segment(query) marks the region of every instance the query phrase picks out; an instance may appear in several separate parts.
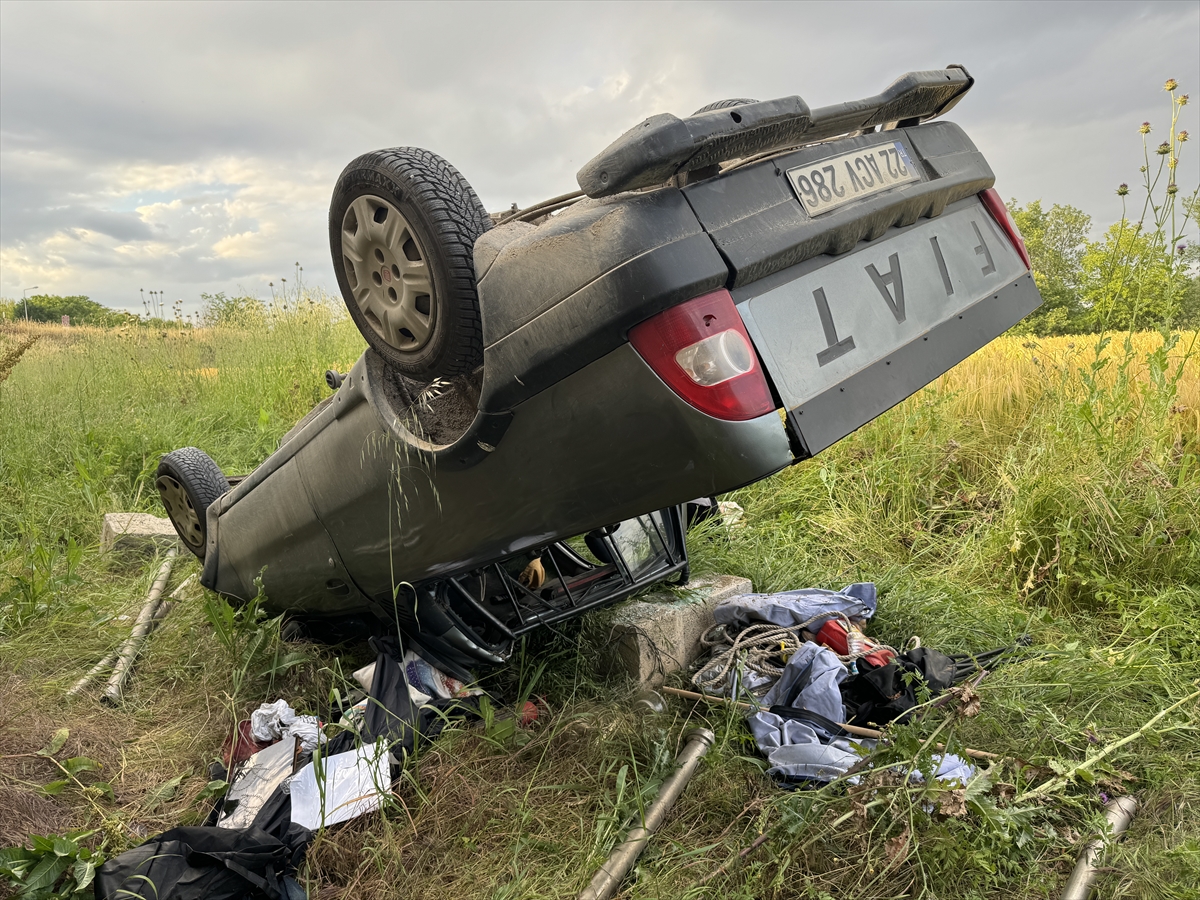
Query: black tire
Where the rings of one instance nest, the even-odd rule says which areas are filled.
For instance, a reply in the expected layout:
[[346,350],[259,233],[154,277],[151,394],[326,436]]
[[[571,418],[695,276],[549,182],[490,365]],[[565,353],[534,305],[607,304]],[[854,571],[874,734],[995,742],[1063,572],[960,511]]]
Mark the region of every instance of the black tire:
[[[454,167],[436,154],[416,148],[402,147],[368,153],[351,162],[341,174],[334,189],[329,216],[330,246],[339,287],[351,317],[370,346],[403,375],[423,381],[465,374],[483,363],[481,323],[473,259],[473,243],[492,223],[472,187]],[[370,221],[359,212],[373,210]]]
[[162,502],[177,533],[188,550],[201,559],[205,558],[207,537],[206,512],[211,504],[231,488],[223,472],[209,456],[198,448],[188,447],[170,452],[161,459],[157,471],[156,483]]
[[697,115],[716,110],[732,108],[743,105],[755,103],[760,101],[746,98],[729,99],[713,102],[697,110],[693,115]]

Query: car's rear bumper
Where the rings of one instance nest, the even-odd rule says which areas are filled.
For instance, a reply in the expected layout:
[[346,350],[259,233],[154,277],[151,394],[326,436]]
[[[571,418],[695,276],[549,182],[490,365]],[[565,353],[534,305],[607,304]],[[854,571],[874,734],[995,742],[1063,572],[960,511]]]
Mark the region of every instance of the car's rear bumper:
[[852,253],[811,259],[732,292],[738,308],[788,414],[788,425],[808,456],[816,454],[922,388],[1041,305],[1041,297],[1024,262],[979,200],[971,196],[949,207],[941,216],[890,229],[874,241],[859,243]]

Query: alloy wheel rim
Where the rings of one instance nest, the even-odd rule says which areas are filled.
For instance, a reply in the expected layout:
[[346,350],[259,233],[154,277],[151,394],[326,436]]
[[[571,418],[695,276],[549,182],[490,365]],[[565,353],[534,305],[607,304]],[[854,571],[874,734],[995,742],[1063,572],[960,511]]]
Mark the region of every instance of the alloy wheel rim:
[[167,511],[169,517],[179,534],[190,544],[197,547],[203,544],[203,531],[200,524],[199,516],[181,483],[172,477],[164,475],[157,478],[157,484],[163,504]]
[[343,264],[354,300],[368,323],[390,347],[405,353],[418,351],[431,340],[436,320],[437,310],[427,257],[411,226],[394,205],[377,196],[362,195],[351,202],[343,218],[342,229]]

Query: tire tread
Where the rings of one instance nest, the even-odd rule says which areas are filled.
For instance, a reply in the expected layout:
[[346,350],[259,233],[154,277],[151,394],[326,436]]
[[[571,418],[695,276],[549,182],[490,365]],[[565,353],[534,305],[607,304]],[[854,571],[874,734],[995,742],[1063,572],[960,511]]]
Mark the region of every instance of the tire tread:
[[[196,447],[185,447],[170,452],[161,459],[155,477],[169,475],[179,481],[189,495],[200,516],[202,532],[207,539],[207,526],[203,516],[209,506],[230,489],[228,479],[208,454]],[[198,552],[184,536],[180,534],[181,542],[199,558],[204,559],[205,546]]]
[[[338,180],[339,188],[347,177],[364,169],[373,170],[407,189],[413,200],[424,212],[447,262],[449,289],[467,302],[450,304],[440,301],[442,315],[451,305],[457,312],[456,319],[450,321],[444,365],[440,366],[436,377],[448,377],[468,373],[482,362],[483,352],[482,330],[474,267],[473,251],[475,240],[491,226],[491,220],[474,190],[455,167],[434,152],[414,147],[398,147],[370,152],[359,157],[347,166]],[[335,268],[340,262],[334,240],[334,229],[341,226],[330,218],[331,246],[335,253]]]

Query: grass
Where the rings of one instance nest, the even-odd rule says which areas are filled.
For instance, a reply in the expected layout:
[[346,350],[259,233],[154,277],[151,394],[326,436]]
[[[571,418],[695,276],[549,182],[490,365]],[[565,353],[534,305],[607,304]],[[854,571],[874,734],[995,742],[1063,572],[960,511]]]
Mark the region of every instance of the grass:
[[[533,679],[546,707],[534,728],[453,729],[417,754],[385,811],[328,830],[312,847],[306,875],[321,897],[566,897],[580,890],[666,773],[688,727],[712,726],[719,740],[624,889],[630,897],[993,898],[1056,897],[1082,844],[1101,821],[1100,794],[1136,793],[1142,809],[1100,878],[1100,896],[1179,898],[1200,896],[1200,751],[1196,698],[1200,667],[1200,368],[1192,347],[1198,335],[1116,334],[1098,352],[1096,337],[998,339],[926,389],[821,455],[732,496],[746,508],[745,527],[692,533],[693,571],[744,574],[762,591],[874,579],[882,592],[873,635],[896,644],[914,634],[950,653],[1001,646],[1028,632],[1037,652],[989,674],[979,687],[980,714],[944,707],[898,733],[879,761],[928,766],[928,738],[985,749],[1025,762],[999,764],[958,796],[941,787],[905,783],[883,766],[857,786],[787,793],[770,784],[743,724],[724,710],[671,701],[664,715],[635,712],[631,686],[595,672],[596,621],[537,635],[490,684],[510,698]],[[104,511],[158,511],[152,476],[159,454],[181,445],[199,445],[232,473],[249,472],[322,394],[324,368],[347,369],[363,347],[351,324],[319,304],[274,313],[260,330],[115,331],[9,326],[0,333],[0,396],[0,680],[0,845],[77,828],[98,829],[86,841],[110,855],[167,827],[203,818],[201,793],[235,715],[282,695],[303,711],[320,711],[364,649],[281,648],[276,623],[247,621],[254,640],[218,639],[212,599],[184,600],[149,641],[121,709],[102,709],[90,694],[65,702],[64,691],[125,634],[158,564],[104,558],[96,547]],[[104,767],[48,798],[36,789],[62,777],[58,766],[34,754],[61,727],[71,730],[60,757],[85,757]],[[768,839],[742,860],[736,856],[766,830]],[[1134,740],[1115,746],[1182,699]],[[196,567],[178,565],[173,585]],[[39,337],[13,362],[16,347]]]

